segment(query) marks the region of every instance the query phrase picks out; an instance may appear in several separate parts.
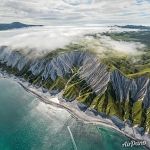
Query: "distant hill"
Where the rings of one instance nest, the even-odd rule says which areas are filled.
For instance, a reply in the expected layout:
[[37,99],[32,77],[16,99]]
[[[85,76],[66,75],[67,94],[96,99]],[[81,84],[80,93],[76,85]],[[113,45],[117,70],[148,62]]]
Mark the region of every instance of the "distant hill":
[[123,26],[116,26],[122,28],[136,29],[150,29],[150,26],[136,25],[127,25]]
[[0,31],[5,30],[15,29],[20,28],[30,27],[37,26],[43,26],[41,25],[31,25],[25,24],[18,22],[12,22],[14,23],[6,24],[8,23],[0,24]]

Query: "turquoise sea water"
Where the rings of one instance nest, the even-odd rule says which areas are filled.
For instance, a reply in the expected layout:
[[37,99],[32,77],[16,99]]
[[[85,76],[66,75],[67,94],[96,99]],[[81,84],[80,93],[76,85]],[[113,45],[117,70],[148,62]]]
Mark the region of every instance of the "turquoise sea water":
[[[122,148],[122,143],[129,139],[117,132],[105,127],[85,124],[76,120],[77,119],[72,118],[70,114],[64,110],[56,108],[46,105],[41,102],[33,95],[28,93],[14,81],[7,79],[0,79],[0,150],[73,150],[77,148],[77,150],[130,150],[146,150],[146,148],[142,147],[126,148]],[[68,130],[67,126],[69,126],[74,140],[75,141],[76,147],[74,147],[70,134]]]

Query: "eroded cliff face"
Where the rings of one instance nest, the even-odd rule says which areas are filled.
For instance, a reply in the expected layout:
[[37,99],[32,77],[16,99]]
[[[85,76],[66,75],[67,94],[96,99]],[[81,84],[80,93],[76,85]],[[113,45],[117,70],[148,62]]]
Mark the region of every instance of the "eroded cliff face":
[[25,54],[20,51],[16,50],[11,51],[9,47],[0,47],[0,67],[2,71],[6,71],[17,76],[25,79],[25,80],[38,87],[42,87],[44,92],[48,91],[52,94],[56,94],[61,91],[63,91],[63,98],[69,101],[77,100],[80,102],[85,104],[89,107],[98,111],[98,112],[102,112],[110,116],[114,116],[114,115],[123,120],[130,120],[134,125],[136,124],[140,126],[145,128],[146,131],[150,132],[150,83],[149,78],[142,77],[135,79],[129,79],[118,70],[117,69],[111,72],[109,72],[106,65],[101,63],[98,57],[88,52],[81,51],[77,51],[58,53],[50,53],[45,56],[38,58],[33,58],[30,56],[30,52]]

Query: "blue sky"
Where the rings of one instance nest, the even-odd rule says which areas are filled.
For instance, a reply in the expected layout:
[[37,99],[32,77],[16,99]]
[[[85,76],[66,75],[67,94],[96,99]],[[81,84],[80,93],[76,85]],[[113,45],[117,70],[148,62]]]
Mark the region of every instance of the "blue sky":
[[150,25],[150,0],[0,0],[0,23],[18,21],[26,23],[38,24],[53,25],[80,25],[103,24],[137,24]]

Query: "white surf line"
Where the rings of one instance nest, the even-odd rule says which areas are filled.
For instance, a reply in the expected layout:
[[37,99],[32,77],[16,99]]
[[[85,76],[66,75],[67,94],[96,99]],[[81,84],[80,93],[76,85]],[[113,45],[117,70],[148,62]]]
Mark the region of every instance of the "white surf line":
[[74,148],[74,150],[77,150],[77,147],[72,133],[69,126],[67,126],[67,128],[69,132],[71,138]]

